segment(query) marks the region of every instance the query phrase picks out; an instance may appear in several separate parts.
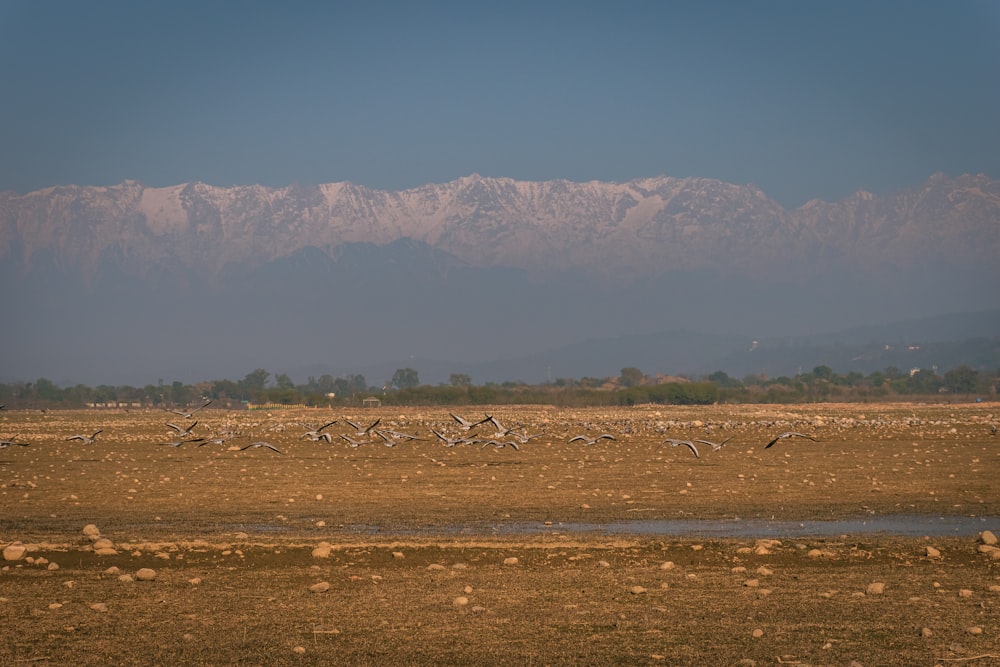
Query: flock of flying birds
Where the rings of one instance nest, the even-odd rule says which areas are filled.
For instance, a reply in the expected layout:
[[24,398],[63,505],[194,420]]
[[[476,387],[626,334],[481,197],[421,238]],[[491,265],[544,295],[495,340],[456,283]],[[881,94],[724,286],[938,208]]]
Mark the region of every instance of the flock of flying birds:
[[[489,413],[481,420],[469,420],[450,412],[462,435],[450,435],[443,429],[430,428],[430,433],[447,448],[463,445],[500,449],[509,448],[520,451],[522,445],[536,438],[542,437],[544,433],[526,434],[522,425],[506,426]],[[398,443],[426,439],[415,435],[380,427],[381,418],[366,426],[345,419],[329,421],[318,428],[308,424],[300,425],[307,430],[299,438],[317,442],[322,441],[332,445],[335,439],[345,442],[350,448],[357,448],[367,444],[380,443],[387,447],[395,447]],[[243,437],[240,433],[226,432],[208,437],[196,435],[194,430],[200,422],[195,421],[190,425],[182,426],[172,422],[165,423],[172,439],[157,444],[163,446],[180,447],[189,443],[199,447],[211,444],[220,444]],[[699,445],[711,447],[712,451],[721,450],[735,435],[718,442],[702,439],[689,440],[670,438],[659,444],[687,448],[696,458],[700,458]],[[572,436],[567,442],[593,445],[602,440],[616,441],[616,437],[609,432],[594,436],[583,434]],[[817,442],[816,438],[808,434],[792,431],[786,431],[774,437],[763,447],[767,449],[786,438],[801,438]],[[93,444],[104,429],[99,429],[89,434],[75,434],[64,439],[84,445]],[[241,451],[252,449],[268,449],[279,454],[285,453],[273,444],[259,439],[237,449]],[[210,405],[213,401],[209,400],[198,407],[188,410],[166,410],[186,419],[193,419],[196,413]],[[30,443],[22,442],[15,436],[11,438],[0,438],[0,449],[17,446],[27,447]],[[327,430],[340,422],[352,428],[352,432],[335,434]],[[495,431],[490,438],[479,432],[479,427],[492,426]]]

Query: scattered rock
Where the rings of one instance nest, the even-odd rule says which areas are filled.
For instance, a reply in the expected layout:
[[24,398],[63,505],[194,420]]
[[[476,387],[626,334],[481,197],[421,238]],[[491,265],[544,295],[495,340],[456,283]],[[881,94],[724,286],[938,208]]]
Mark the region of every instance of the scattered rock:
[[979,626],[970,626],[965,629],[966,632],[971,635],[980,635],[983,633],[983,629]]
[[95,549],[93,554],[100,556],[114,556],[118,554],[117,550],[111,547],[104,547],[106,548]]
[[306,650],[304,646],[298,645],[299,646],[295,646],[292,650],[295,654],[301,655],[306,653]]
[[326,546],[318,546],[312,550],[311,554],[313,558],[317,558],[324,559],[329,558],[331,553],[331,549]]
[[773,574],[772,570],[764,566],[759,566],[756,571],[757,574],[763,576],[769,576]]
[[641,586],[638,585],[630,587],[629,591],[631,594],[638,595],[645,594],[647,591],[647,589]]
[[885,590],[885,584],[881,582],[873,582],[868,585],[865,590],[865,595],[882,595]]
[[960,589],[959,592],[959,597],[966,598],[971,598],[973,595],[973,591],[969,589]]
[[194,586],[200,585],[202,583],[202,579],[199,577],[195,577],[188,580],[188,583]]
[[94,603],[89,606],[93,611],[101,613],[107,613],[108,609],[107,605],[104,603]]
[[116,566],[111,566],[104,571],[104,574],[111,576],[115,576],[120,574],[120,569]]
[[508,557],[503,560],[503,565],[516,565],[519,563],[519,559],[516,557]]
[[109,548],[113,548],[114,544],[111,540],[107,538],[102,537],[93,541],[92,547],[95,551],[99,549]]
[[998,539],[992,531],[986,530],[980,534],[980,540],[984,545],[995,546],[998,544]]
[[50,562],[47,567],[47,570],[52,571],[58,570],[60,566],[55,562]]
[[394,559],[404,559],[405,557],[404,553],[399,551],[393,551],[392,555]]
[[610,563],[609,562],[604,560],[601,560],[597,562],[597,566],[604,568],[608,568],[610,567]]
[[157,575],[156,571],[151,568],[141,568],[136,572],[135,576],[137,580],[142,581],[152,581],[156,579]]
[[750,587],[754,588],[759,587],[759,580],[757,579],[749,579],[744,582],[744,586],[746,587]]
[[92,524],[87,524],[82,530],[82,534],[90,539],[95,540],[100,536],[100,532],[96,525]]
[[125,583],[132,583],[134,580],[132,574],[122,574],[118,576],[118,581]]
[[675,564],[671,561],[666,561],[660,564],[659,569],[666,571],[671,570],[675,568]]
[[456,607],[463,607],[469,604],[469,600],[466,596],[457,596],[453,601],[453,605]]
[[941,552],[934,547],[930,546],[926,546],[925,550],[925,554],[928,558],[937,559],[941,557]]
[[759,628],[755,628],[752,632],[751,634],[753,638],[759,638],[763,636],[764,635],[764,631],[763,630]]
[[320,593],[327,592],[330,588],[329,582],[324,581],[311,585],[309,588],[310,592],[316,593]]
[[434,563],[427,566],[427,570],[434,571],[442,571],[446,569],[444,565],[435,563]]
[[21,542],[17,541],[4,548],[3,553],[3,560],[8,561],[17,561],[23,559],[28,550]]
[[929,638],[933,635],[933,631],[929,628],[927,627],[923,627],[920,632],[921,636],[925,638]]

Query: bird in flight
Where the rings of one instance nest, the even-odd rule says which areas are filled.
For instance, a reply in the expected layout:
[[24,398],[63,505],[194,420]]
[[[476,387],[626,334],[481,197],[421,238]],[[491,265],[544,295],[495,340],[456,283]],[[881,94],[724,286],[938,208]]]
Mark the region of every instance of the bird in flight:
[[344,420],[345,422],[356,430],[356,435],[360,437],[369,435],[372,430],[376,426],[381,422],[381,417],[367,427],[362,427],[356,423],[349,420]]
[[491,420],[491,418],[488,414],[484,419],[477,421],[473,421],[467,420],[453,413],[448,414],[460,425],[463,430],[470,430],[476,426],[487,422]]
[[206,407],[212,403],[214,399],[211,399],[206,402],[200,406],[194,409],[189,411],[168,409],[167,411],[181,416],[187,419],[192,418],[195,413]]
[[569,439],[569,443],[580,441],[587,445],[591,445],[596,444],[599,440],[603,439],[616,440],[615,436],[605,433],[595,437],[591,437],[586,435],[579,435]]
[[694,439],[693,442],[698,443],[704,444],[712,447],[712,451],[717,451],[721,449],[731,440],[736,436],[731,436],[721,442],[717,443],[710,441],[702,439]]
[[450,448],[462,444],[473,444],[475,441],[463,436],[455,437],[451,437],[431,428],[430,432],[443,442],[445,446]]
[[166,423],[166,427],[167,426],[175,431],[177,435],[181,437],[185,436],[192,435],[193,428],[200,422],[195,421],[195,422],[186,428],[182,428],[175,424],[171,423]]
[[18,436],[14,435],[9,439],[0,439],[0,449],[7,448],[13,446],[29,446],[29,443],[16,442]]
[[321,432],[328,427],[337,423],[337,419],[325,424],[317,429],[313,429],[308,425],[303,425],[307,428],[311,428],[307,432],[303,434],[302,438],[308,438],[312,441],[324,440],[328,443],[332,443],[332,436],[328,433]]
[[791,437],[798,437],[807,439],[818,443],[817,439],[809,435],[801,433],[788,431],[790,432],[785,432],[777,436],[768,443],[766,444],[764,448],[769,448],[775,444],[780,440]]
[[256,441],[258,442],[253,442],[241,448],[240,447],[240,452],[252,448],[266,448],[270,449],[279,454],[283,454],[284,453],[271,444],[263,441]]
[[179,447],[185,444],[195,442],[204,443],[205,439],[201,437],[196,437],[192,438],[180,438],[176,440],[169,442],[162,442],[157,444],[162,446],[166,446]]
[[663,444],[669,444],[674,447],[681,446],[688,447],[697,459],[701,457],[696,447],[692,441],[687,440],[671,439],[666,440]]
[[81,441],[81,444],[91,444],[95,442],[97,435],[104,431],[103,429],[99,429],[89,436],[84,434],[79,434],[71,436],[65,439],[68,441],[72,441],[77,440]]

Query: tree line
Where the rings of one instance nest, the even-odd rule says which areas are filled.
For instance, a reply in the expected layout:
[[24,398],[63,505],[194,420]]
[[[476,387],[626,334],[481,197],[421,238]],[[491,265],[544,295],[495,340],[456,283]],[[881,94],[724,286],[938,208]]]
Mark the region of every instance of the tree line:
[[166,384],[161,380],[141,387],[101,385],[93,387],[80,384],[62,387],[48,379],[0,384],[0,403],[10,408],[159,407],[190,405],[210,399],[222,407],[236,408],[257,403],[318,406],[360,406],[364,398],[375,396],[385,405],[428,405],[549,404],[561,406],[623,406],[649,403],[687,405],[727,403],[870,402],[927,398],[950,400],[995,399],[1000,387],[1000,370],[986,372],[962,365],[942,373],[930,368],[904,372],[892,366],[866,375],[854,371],[840,375],[827,366],[817,366],[810,372],[772,378],[753,374],[738,380],[721,371],[697,378],[649,376],[636,367],[625,367],[616,377],[567,379],[531,385],[514,381],[476,385],[467,374],[452,373],[448,382],[436,385],[421,384],[417,370],[400,367],[386,385],[370,385],[363,375],[309,377],[305,383],[297,384],[285,373],[273,374],[259,367],[235,382],[227,379],[186,384],[176,381]]

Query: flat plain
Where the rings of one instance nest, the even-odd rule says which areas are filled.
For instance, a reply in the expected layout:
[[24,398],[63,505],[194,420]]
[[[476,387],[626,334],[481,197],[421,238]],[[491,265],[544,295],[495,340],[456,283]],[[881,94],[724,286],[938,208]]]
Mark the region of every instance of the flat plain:
[[[566,409],[534,406],[468,407],[453,412],[473,421],[488,415],[532,439],[512,445],[446,444],[433,433],[495,438],[497,426],[485,423],[466,433],[445,409],[418,407],[251,411],[200,410],[190,420],[162,410],[0,411],[0,437],[29,444],[0,449],[0,621],[5,629],[0,664],[408,664],[462,664],[869,665],[1000,664],[1000,559],[979,533],[1000,533],[1000,403],[940,404],[837,404]],[[925,535],[870,531],[864,525],[888,518],[936,526]],[[234,434],[227,442],[165,444],[178,439],[167,421],[187,429],[197,438]],[[345,420],[419,438],[361,436]],[[809,521],[827,528],[786,535],[780,526]],[[303,435],[331,421],[331,443]],[[93,444],[66,440],[101,429]],[[570,438],[613,434],[590,445]],[[765,445],[788,430],[815,438],[790,437]],[[667,439],[691,441],[699,451],[672,445]]]

